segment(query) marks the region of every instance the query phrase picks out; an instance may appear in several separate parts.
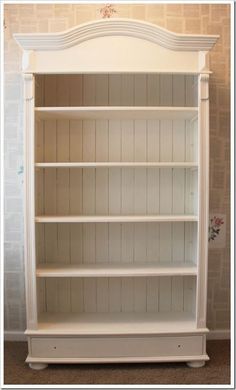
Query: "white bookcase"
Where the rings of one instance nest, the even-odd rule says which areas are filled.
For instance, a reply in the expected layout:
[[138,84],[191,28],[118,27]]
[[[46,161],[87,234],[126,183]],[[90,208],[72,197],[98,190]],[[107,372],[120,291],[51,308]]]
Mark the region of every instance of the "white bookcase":
[[174,34],[155,25],[130,19],[114,19],[90,22],[62,33],[50,34],[16,34],[15,38],[24,50],[23,67],[25,86],[25,245],[27,316],[27,333],[29,344],[29,354],[26,361],[35,369],[45,368],[48,363],[141,362],[185,361],[192,367],[200,367],[209,359],[206,353],[206,309],[208,202],[208,86],[209,70],[207,65],[208,53],[218,37]]

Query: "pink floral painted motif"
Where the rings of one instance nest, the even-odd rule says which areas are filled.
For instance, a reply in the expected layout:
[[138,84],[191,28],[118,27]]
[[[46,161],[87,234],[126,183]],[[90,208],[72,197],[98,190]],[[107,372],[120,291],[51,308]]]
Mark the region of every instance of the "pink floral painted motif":
[[208,233],[208,241],[214,241],[216,237],[220,234],[221,226],[222,225],[224,224],[223,218],[221,218],[214,216],[214,217],[210,219],[210,223]]
[[102,18],[111,18],[111,17],[114,13],[118,13],[117,12],[113,6],[111,5],[113,4],[108,4],[106,5],[100,9],[100,13],[102,16]]

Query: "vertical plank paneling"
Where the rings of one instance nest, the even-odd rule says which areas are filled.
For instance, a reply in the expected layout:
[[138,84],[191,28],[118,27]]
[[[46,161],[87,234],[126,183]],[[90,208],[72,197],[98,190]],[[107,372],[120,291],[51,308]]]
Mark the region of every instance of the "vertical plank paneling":
[[95,188],[95,170],[96,169],[93,168],[89,169],[84,169],[83,172],[83,214],[86,215],[95,215],[95,209],[96,211],[95,204],[96,195]]
[[122,308],[122,312],[133,312],[134,310],[134,278],[126,277],[121,279],[121,290]]
[[70,225],[65,223],[66,224],[58,224],[58,229],[57,233],[58,239],[58,254],[57,261],[60,263],[67,263],[67,264],[71,262],[71,253],[70,234]]
[[146,290],[147,285],[146,284],[147,282],[145,277],[141,277],[143,278],[134,278],[134,312],[142,312],[142,313],[146,312],[147,308],[147,304],[146,297],[147,297]]
[[64,313],[69,313],[71,310],[71,293],[70,278],[58,278],[57,284],[58,304],[58,311]]
[[95,224],[91,223],[87,223],[89,224],[83,224],[83,263],[95,263],[96,253],[95,254],[96,249],[95,242]]
[[122,173],[122,189],[121,210],[123,215],[133,215],[134,213],[134,169],[132,168],[123,168],[121,169]]
[[84,300],[83,283],[83,279],[81,278],[71,278],[71,311],[74,313],[84,312]]
[[97,312],[102,313],[107,313],[109,310],[109,278],[97,278],[97,289],[96,293],[97,301]]
[[[45,214],[48,215],[56,213],[56,169],[46,169],[44,174],[45,178],[44,179],[45,201]],[[46,120],[45,123],[45,162],[53,162],[57,161],[57,148],[56,150],[57,143],[57,139],[56,120]]]
[[134,105],[134,78],[135,76],[131,74],[122,74],[121,77],[121,105],[124,106],[130,106]]
[[147,143],[146,124],[146,120],[135,120],[134,123],[134,161],[138,162],[141,161],[141,162],[146,161],[147,156],[146,155],[147,147]]
[[160,244],[159,242],[160,248],[160,261],[163,262],[171,262],[172,258],[172,224],[170,223],[160,223]]
[[142,215],[146,214],[147,208],[147,197],[146,172],[146,168],[135,168],[134,171],[134,214],[138,215]]
[[83,75],[83,105],[86,106],[95,106],[96,102],[96,75],[91,74],[85,75],[87,74]]
[[171,286],[171,277],[167,276],[169,277],[161,277],[159,280],[159,311],[162,312],[167,312],[171,311],[171,301],[172,297]]
[[69,105],[72,106],[82,106],[83,102],[83,75],[75,74],[77,75],[71,75],[68,77],[69,91]]
[[160,106],[172,106],[172,75],[166,74],[161,74],[160,77]]
[[147,240],[147,247],[146,260],[149,262],[155,262],[155,263],[160,261],[160,244],[159,240],[160,230],[159,232],[160,227],[158,223],[150,223],[152,224],[147,224],[146,236]]
[[47,278],[45,279],[46,303],[46,311],[50,313],[55,313],[60,312],[59,302],[58,289],[58,279],[56,278]]
[[56,104],[58,107],[69,106],[69,96],[70,92],[69,88],[70,86],[68,81],[69,81],[68,75],[66,75],[60,74],[62,75],[57,75],[57,92],[55,98],[56,96]]
[[160,125],[160,121],[158,120],[147,120],[147,161],[150,162],[158,162],[160,158],[159,151],[160,153],[160,131],[159,129]]
[[170,215],[172,212],[172,190],[173,192],[172,183],[172,169],[170,168],[165,169],[164,167],[164,169],[160,169],[160,214],[166,214]]
[[185,78],[185,106],[189,107],[193,107],[195,105],[194,98],[194,76],[190,75],[186,75]]
[[147,170],[147,200],[146,198],[147,204],[147,214],[152,215],[159,214],[160,210],[160,169],[156,168],[152,168]]
[[108,82],[108,75],[104,74],[98,74],[100,75],[96,75],[96,94],[95,105],[98,106],[107,106],[108,104],[109,89]]
[[130,223],[125,223],[123,224],[122,225],[122,239],[121,252],[122,262],[133,262],[134,260],[134,224]]
[[122,161],[130,162],[134,161],[134,121],[130,120],[123,120],[121,121],[122,141],[121,149],[122,151]]
[[144,223],[136,223],[138,224],[134,224],[134,261],[136,262],[140,262],[144,263],[146,261],[147,251],[147,245],[146,228],[146,224]]
[[175,312],[179,312],[183,311],[183,305],[184,301],[183,292],[183,278],[182,276],[178,276],[176,277],[172,277],[172,305],[171,310]]
[[172,105],[181,107],[185,106],[185,95],[186,91],[185,84],[185,76],[183,75],[177,74],[179,75],[174,75],[172,76],[173,88],[172,86],[173,92]]
[[169,120],[161,120],[160,123],[160,161],[163,162],[171,162],[173,158],[173,149],[172,151],[173,145],[173,128],[172,130],[173,125],[173,121]]
[[36,75],[35,78],[35,106],[38,107],[44,106],[44,80],[45,76],[43,75]]
[[109,247],[109,261],[112,262],[120,262],[121,258],[121,234],[122,224],[117,224],[119,223],[113,224],[112,223],[108,225],[108,229],[109,241],[108,243]]
[[159,106],[160,102],[160,76],[156,74],[148,74],[147,77],[147,105],[150,106]]
[[137,106],[145,106],[147,101],[147,78],[145,74],[136,74],[134,77],[134,105]]
[[95,170],[96,180],[96,215],[107,215],[108,213],[108,195],[109,197],[108,190],[108,185],[109,175],[108,177],[109,172],[108,168],[100,168]]
[[173,161],[176,162],[184,162],[185,160],[185,121],[183,120],[173,120]]
[[119,74],[113,74],[108,76],[109,78],[109,105],[112,106],[120,106],[121,104],[121,75]]
[[70,227],[70,255],[71,263],[74,264],[82,263],[83,261],[83,228],[82,224],[71,224]]
[[184,311],[187,312],[194,312],[195,308],[195,295],[196,289],[195,284],[195,280],[194,278],[189,276],[184,278]]
[[57,224],[52,223],[54,224],[45,224],[44,228],[45,230],[45,256],[46,262],[55,262],[57,261],[58,249],[58,228]]
[[95,125],[95,121],[93,120],[84,120],[83,123],[83,160],[84,162],[95,161],[96,147],[95,145],[96,141]]
[[121,278],[109,278],[109,297],[108,295],[109,303],[109,312],[113,313],[114,312],[121,312],[122,308],[121,303]]
[[97,293],[96,289],[97,281],[93,278],[85,278],[83,282],[84,288],[84,312],[89,313],[95,313],[97,310],[97,304],[96,293]]
[[109,161],[108,160],[108,148],[109,144],[108,139],[108,120],[96,120],[96,146],[95,144],[96,150],[95,154],[96,156],[96,161],[101,162]]
[[83,210],[83,199],[82,184],[83,170],[81,169],[70,169],[69,172],[69,214],[74,215],[81,215]]
[[172,168],[173,182],[173,198],[172,202],[173,204],[173,208],[172,210],[173,214],[180,215],[184,214],[185,195],[184,191],[185,183],[185,173],[186,169],[174,168],[173,170]]
[[159,282],[160,278],[152,277],[148,277],[147,280],[147,312],[154,312],[154,313],[159,311]]
[[38,314],[44,312],[46,312],[46,291],[45,282],[45,278],[38,278],[37,283],[37,300],[38,310]]
[[[192,262],[193,260],[193,232],[194,226],[193,228],[193,223],[188,222],[190,223],[185,222],[185,262]],[[194,238],[195,240],[195,237]]]
[[82,120],[70,120],[70,161],[73,162],[79,162],[83,161],[83,124]]
[[184,223],[180,222],[174,222],[172,226],[173,244],[172,242],[173,247],[172,252],[173,250],[173,262],[184,262],[185,247],[184,242],[184,233],[185,235],[184,228]]
[[101,262],[108,262],[108,225],[107,223],[104,223],[100,224],[96,224],[95,228],[96,234],[96,246],[95,250],[96,254],[96,263]]
[[110,120],[109,123],[109,132],[108,139],[109,137],[108,146],[108,151],[109,155],[108,157],[108,161],[113,162],[120,162],[121,160],[121,121],[117,120]]
[[57,89],[57,75],[45,75],[44,78],[44,105],[47,107],[53,106],[51,107],[56,106],[57,102],[56,103]]
[[119,168],[110,168],[108,172],[109,194],[109,196],[108,211],[110,215],[119,215],[121,212],[121,169]]

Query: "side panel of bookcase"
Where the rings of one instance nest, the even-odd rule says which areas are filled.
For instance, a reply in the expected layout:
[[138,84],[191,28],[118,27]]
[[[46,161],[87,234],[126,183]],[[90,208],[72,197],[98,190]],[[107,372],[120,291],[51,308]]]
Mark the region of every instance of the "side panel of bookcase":
[[198,270],[197,293],[197,327],[201,328],[206,326],[206,315],[207,293],[207,276],[208,254],[208,227],[209,219],[208,215],[209,211],[209,88],[208,84],[209,80],[209,75],[200,75],[199,78],[199,150],[199,205],[198,250]]
[[37,325],[37,306],[36,285],[35,262],[36,262],[35,255],[35,199],[34,176],[34,99],[34,77],[31,73],[24,75],[24,127],[25,131],[24,136],[24,141],[25,149],[24,154],[25,158],[24,161],[24,177],[25,199],[25,246],[25,274],[26,296],[27,324],[27,329],[36,329]]

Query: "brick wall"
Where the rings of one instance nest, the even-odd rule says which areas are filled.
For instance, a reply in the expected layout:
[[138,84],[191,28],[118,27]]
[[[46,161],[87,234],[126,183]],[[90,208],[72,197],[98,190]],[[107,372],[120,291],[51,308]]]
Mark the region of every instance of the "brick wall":
[[[210,79],[210,212],[214,214],[222,214],[226,216],[226,239],[221,248],[217,248],[212,245],[209,252],[208,295],[208,326],[212,329],[220,329],[229,328],[229,321],[230,305],[229,301],[230,289],[229,283],[230,267],[230,232],[229,187],[230,171],[229,167],[230,155],[230,6],[219,4],[159,4],[139,5],[119,4],[114,6],[115,11],[114,17],[125,17],[146,20],[176,32],[208,34],[219,34],[220,38],[210,56],[210,67],[213,73]],[[19,331],[25,329],[24,267],[23,258],[23,190],[22,186],[23,158],[23,114],[21,64],[21,51],[11,35],[16,32],[57,32],[87,21],[101,18],[100,10],[105,4],[80,5],[76,4],[57,5],[51,4],[7,4],[5,8],[5,326],[7,330]]]

